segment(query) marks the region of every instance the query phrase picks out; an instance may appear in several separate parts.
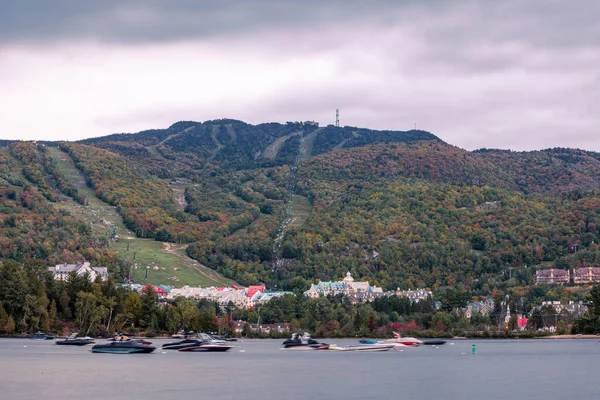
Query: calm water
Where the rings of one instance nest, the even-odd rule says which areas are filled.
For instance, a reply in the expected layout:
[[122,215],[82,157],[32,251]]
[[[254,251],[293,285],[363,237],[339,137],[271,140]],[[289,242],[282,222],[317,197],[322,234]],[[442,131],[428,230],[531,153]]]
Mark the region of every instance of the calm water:
[[[54,346],[53,341],[39,341],[16,339],[0,339],[0,400],[25,399],[83,399],[87,400],[128,399],[278,399],[293,400],[338,399],[502,399],[600,399],[600,343],[596,340],[547,340],[453,341],[437,348],[425,347],[378,353],[356,353],[327,351],[289,352],[279,350],[281,340],[248,340],[232,343],[236,346],[229,353],[185,353],[156,351],[152,354],[129,355],[93,354],[85,347]],[[471,346],[474,342],[477,346],[477,355],[471,355]],[[329,340],[340,344],[353,342],[346,340]],[[166,340],[153,340],[159,346]]]

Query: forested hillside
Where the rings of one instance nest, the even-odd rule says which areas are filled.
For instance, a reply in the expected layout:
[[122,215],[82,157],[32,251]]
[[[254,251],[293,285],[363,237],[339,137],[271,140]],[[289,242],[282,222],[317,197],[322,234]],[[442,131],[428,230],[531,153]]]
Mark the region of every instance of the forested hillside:
[[[109,267],[116,276],[127,274],[127,266],[114,252],[107,248],[107,238],[92,235],[89,225],[67,212],[58,209],[53,205],[64,196],[69,195],[85,203],[85,197],[79,196],[76,190],[64,182],[61,175],[47,157],[46,149],[42,146],[38,147],[29,143],[12,144],[10,149],[1,149],[0,158],[0,259],[22,262],[29,260],[39,260],[49,265],[67,262],[71,263],[87,260]],[[21,167],[23,177],[14,172],[16,163]],[[40,185],[35,186],[31,183],[39,181]]]
[[[598,216],[600,209],[600,154],[571,149],[518,152],[482,149],[471,153],[443,142],[434,135],[421,131],[397,132],[333,126],[321,127],[309,122],[251,124],[227,119],[203,122],[179,122],[166,129],[114,135],[72,143],[56,143],[71,156],[97,197],[116,207],[126,226],[139,237],[188,245],[186,254],[241,284],[265,283],[288,289],[305,289],[312,281],[341,278],[348,269],[357,277],[390,288],[459,286],[474,293],[487,294],[498,288],[530,286],[536,268],[552,266],[562,268],[600,263]],[[42,145],[19,141],[0,154],[0,181],[4,213],[2,255],[4,259],[41,258],[50,263],[100,256],[88,253],[91,246],[97,253],[107,238],[93,238],[77,218],[53,207],[66,197],[85,205],[87,200],[62,175]],[[42,226],[35,233],[24,232],[22,221]],[[27,238],[30,247],[17,245]],[[50,223],[60,216],[61,224]]]

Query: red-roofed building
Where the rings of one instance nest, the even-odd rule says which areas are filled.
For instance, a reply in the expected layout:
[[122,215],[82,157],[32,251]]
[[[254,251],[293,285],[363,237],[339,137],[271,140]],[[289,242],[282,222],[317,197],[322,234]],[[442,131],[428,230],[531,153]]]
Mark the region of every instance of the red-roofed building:
[[523,328],[523,329],[527,327],[528,319],[529,318],[520,317],[522,318],[518,318],[517,323],[519,328]]
[[150,285],[146,285],[146,287],[150,287],[159,298],[162,299],[166,298],[168,293],[163,289],[157,286],[152,285],[148,284]]
[[264,292],[265,288],[265,286],[263,285],[258,285],[254,286],[249,286],[246,292],[246,297],[252,297],[258,292]]

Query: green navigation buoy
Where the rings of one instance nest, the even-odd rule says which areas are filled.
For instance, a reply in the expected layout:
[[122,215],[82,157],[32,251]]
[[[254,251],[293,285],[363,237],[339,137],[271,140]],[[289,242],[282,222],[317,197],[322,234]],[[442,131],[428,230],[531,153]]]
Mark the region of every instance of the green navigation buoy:
[[472,353],[474,356],[477,352],[476,348],[476,344],[472,344]]

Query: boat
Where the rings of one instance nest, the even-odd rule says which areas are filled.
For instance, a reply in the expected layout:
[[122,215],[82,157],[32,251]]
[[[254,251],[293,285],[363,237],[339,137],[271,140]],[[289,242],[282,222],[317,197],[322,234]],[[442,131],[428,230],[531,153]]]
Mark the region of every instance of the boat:
[[187,337],[195,335],[195,332],[191,331],[185,332],[187,331],[181,330],[177,333],[172,335],[171,338],[178,339],[186,339]]
[[42,332],[39,331],[34,334],[30,336],[29,337],[30,340],[53,340],[55,337],[51,335],[46,334]]
[[61,340],[58,340],[54,343],[57,345],[65,345],[80,346],[84,346],[90,344],[94,344],[95,340],[92,338],[87,336],[85,337],[77,337],[78,333],[74,333],[65,339]]
[[379,340],[377,339],[368,339],[364,338],[359,340],[359,343],[364,344],[378,344],[379,342]]
[[146,345],[150,345],[153,343],[143,338],[141,338],[135,339],[123,334],[118,334],[114,337],[107,340],[110,341],[124,341],[131,340],[138,343]]
[[91,352],[96,353],[126,354],[141,353],[152,353],[156,348],[153,346],[142,344],[133,340],[125,340],[121,341],[111,341],[104,344],[96,344],[91,348]]
[[199,346],[203,344],[202,340],[198,339],[184,339],[182,340],[173,342],[169,342],[162,345],[162,349],[165,350],[178,350],[184,348],[190,347]]
[[380,344],[393,344],[397,347],[416,347],[421,345],[422,341],[413,337],[402,337],[398,332],[394,332],[394,338],[381,341],[377,342]]
[[364,344],[377,344],[380,342],[376,339],[361,339],[360,338],[359,343]]
[[220,335],[215,335],[211,334],[211,336],[213,339],[220,340],[228,342],[233,342],[238,341],[238,339],[234,337],[230,337],[228,334]]
[[291,338],[286,340],[282,343],[283,349],[288,350],[325,350],[329,349],[330,345],[329,344],[317,342],[317,341],[312,339],[309,334],[305,332],[302,336],[298,333],[294,333]]
[[200,333],[196,336],[205,344],[216,345],[224,345],[226,344],[226,340],[212,336],[212,335],[205,333]]
[[422,345],[442,345],[446,343],[446,340],[440,339],[428,339],[422,341]]
[[224,345],[202,344],[198,344],[200,345],[191,346],[178,349],[178,351],[183,352],[224,352],[229,350],[234,346]]
[[344,346],[330,345],[328,350],[343,351],[369,352],[377,352],[388,351],[396,347],[394,344],[361,344],[359,345],[352,345]]

